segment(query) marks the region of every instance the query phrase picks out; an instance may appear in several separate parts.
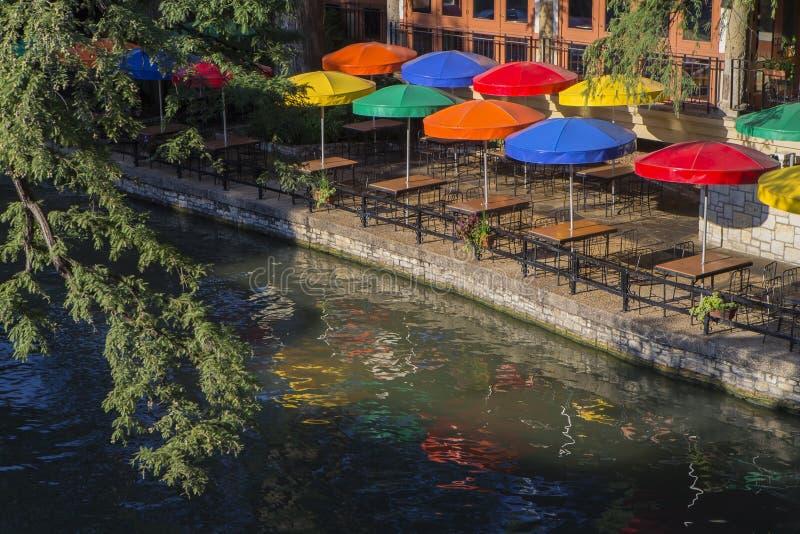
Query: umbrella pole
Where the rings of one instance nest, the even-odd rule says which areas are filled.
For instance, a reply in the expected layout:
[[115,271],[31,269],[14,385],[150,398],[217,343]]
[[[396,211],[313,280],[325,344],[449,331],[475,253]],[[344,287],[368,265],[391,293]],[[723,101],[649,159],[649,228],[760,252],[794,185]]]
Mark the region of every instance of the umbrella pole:
[[162,97],[162,84],[161,80],[157,80],[158,88],[158,100],[159,106],[160,126],[160,130],[163,134],[164,128],[163,108]]
[[703,195],[703,217],[704,221],[703,226],[703,231],[701,249],[701,267],[706,263],[706,244],[708,224],[707,216],[708,210],[708,185],[704,185],[702,189]]
[[574,169],[572,164],[570,164],[569,187],[569,192],[570,214],[570,234],[572,234],[574,226],[573,222],[574,218],[573,209],[573,173]]
[[324,128],[325,120],[325,115],[324,111],[325,107],[321,105],[320,110],[321,108],[321,167],[324,168],[324,162],[325,158],[324,149],[325,143],[324,139],[324,135],[325,127]]
[[410,167],[410,140],[411,136],[410,131],[411,133],[410,122],[410,116],[407,119],[406,152],[406,187],[410,186],[409,185]]
[[484,208],[488,208],[488,168],[487,159],[488,141],[484,139],[483,146],[483,156],[484,178]]
[[224,87],[221,89],[222,105],[223,131],[224,146],[227,147],[228,141],[227,130],[225,102]]

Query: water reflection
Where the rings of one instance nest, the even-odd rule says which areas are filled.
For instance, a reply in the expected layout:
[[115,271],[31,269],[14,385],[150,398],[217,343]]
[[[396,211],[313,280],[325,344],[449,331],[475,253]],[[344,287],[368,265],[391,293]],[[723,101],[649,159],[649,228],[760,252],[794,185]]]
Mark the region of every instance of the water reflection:
[[[443,295],[321,255],[188,217],[158,212],[155,222],[200,261],[214,264],[214,272],[202,289],[218,319],[235,327],[255,348],[251,366],[261,382],[264,410],[241,458],[227,461],[218,471],[210,494],[188,502],[136,477],[126,464],[126,452],[108,445],[108,417],[97,408],[108,386],[96,336],[79,328],[64,331],[59,354],[21,364],[9,360],[9,345],[0,341],[0,493],[10,512],[0,518],[0,531],[37,530],[59,525],[68,530],[111,530],[123,522],[134,530],[218,530],[313,531],[366,530],[418,531],[665,532],[691,527],[703,531],[797,531],[800,496],[800,420],[687,384],[678,383],[583,348],[459,298]],[[294,271],[273,273],[280,283],[250,288],[252,274],[265,265]]]

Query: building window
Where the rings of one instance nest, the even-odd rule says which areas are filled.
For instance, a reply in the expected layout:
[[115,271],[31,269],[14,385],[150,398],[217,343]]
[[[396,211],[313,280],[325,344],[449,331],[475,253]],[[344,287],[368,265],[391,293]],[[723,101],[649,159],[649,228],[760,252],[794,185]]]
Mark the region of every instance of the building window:
[[430,30],[420,30],[414,29],[412,35],[412,40],[413,48],[417,53],[421,55],[432,51],[432,34]]
[[526,38],[507,37],[505,41],[505,62],[528,61],[529,58],[528,53],[528,43]]
[[630,11],[630,4],[629,0],[624,0],[618,1],[612,6],[611,0],[606,0],[606,10],[605,27],[607,32],[612,21],[619,18],[619,14]]
[[572,28],[588,30],[592,30],[592,13],[593,11],[592,0],[569,0],[568,15],[568,26]]
[[694,100],[706,101],[710,94],[710,71],[711,67],[709,59],[699,58],[690,58],[685,58],[682,65],[684,73],[692,79],[696,86],[691,95],[690,98]]
[[571,44],[568,49],[568,62],[567,69],[576,73],[582,76],[585,74],[585,67],[583,57],[586,47],[583,45]]
[[431,13],[431,0],[412,0],[411,3],[413,12],[426,13]]
[[371,40],[383,40],[382,31],[382,23],[383,18],[380,10],[375,9],[365,8],[363,12],[364,16],[364,38]]
[[464,51],[464,36],[462,32],[449,30],[444,30],[442,33],[442,50],[445,51],[451,50]]
[[442,7],[442,14],[446,16],[462,16],[461,0],[443,0]]
[[473,36],[472,48],[474,53],[488,57],[495,60],[495,53],[494,38],[492,35],[480,34],[475,33]]
[[516,22],[527,23],[529,10],[528,5],[529,4],[528,0],[506,0],[506,21],[511,22]]
[[494,0],[474,0],[473,7],[474,18],[483,19],[494,20]]
[[684,39],[695,41],[711,41],[711,35],[712,4],[710,0],[703,0],[699,12],[696,12],[696,5],[690,3],[689,11],[686,17],[683,35]]

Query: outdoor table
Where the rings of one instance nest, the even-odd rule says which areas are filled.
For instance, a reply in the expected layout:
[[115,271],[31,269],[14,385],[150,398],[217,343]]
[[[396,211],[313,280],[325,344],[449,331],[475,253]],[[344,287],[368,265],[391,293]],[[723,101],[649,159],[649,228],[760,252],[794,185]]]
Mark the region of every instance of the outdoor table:
[[260,143],[260,139],[244,136],[232,135],[228,135],[227,144],[223,138],[204,139],[204,147],[213,155],[219,152],[223,152],[228,149],[237,149],[249,146],[254,146]]
[[502,214],[519,210],[521,215],[522,211],[529,206],[529,201],[525,199],[517,197],[502,195],[494,195],[488,197],[488,205],[484,205],[484,198],[478,198],[455,202],[446,206],[446,209],[459,215],[474,216],[480,216],[485,215],[486,217],[497,216],[498,220]]
[[576,176],[581,177],[584,181],[588,178],[601,181],[610,182],[611,187],[612,205],[612,214],[615,209],[615,187],[617,179],[635,174],[635,170],[633,165],[616,165],[607,164],[589,168],[576,172]]
[[[212,157],[223,155],[228,151],[233,151],[235,154],[235,162],[239,176],[241,177],[242,171],[242,165],[241,150],[250,147],[255,147],[262,142],[260,139],[245,136],[233,135],[227,135],[227,144],[223,138],[218,138],[204,139],[204,146]],[[228,189],[228,173],[226,172],[222,175],[223,187]]]
[[[521,164],[523,167],[523,186],[527,191],[528,183],[528,167],[527,163],[511,159],[507,157],[504,148],[495,148],[487,150],[487,156],[493,160],[494,166],[495,188],[497,190],[498,176],[498,166],[500,162],[510,162],[516,164]],[[514,189],[516,192],[516,177],[514,177]]]
[[[711,282],[710,287],[714,288],[714,276],[743,269],[752,266],[753,262],[745,258],[733,257],[724,254],[713,252],[706,252],[706,263],[702,264],[702,255],[698,254],[661,263],[654,266],[654,271],[661,272],[667,275],[689,279],[693,287],[698,282],[710,278]],[[691,292],[691,305],[694,306],[694,292]],[[666,303],[666,285],[664,285],[664,300]]]
[[619,230],[616,227],[610,226],[586,219],[579,219],[574,221],[572,231],[570,231],[570,225],[569,221],[528,230],[528,234],[539,239],[563,246],[563,245],[602,236],[606,238],[606,244],[608,249],[608,244],[609,236]]
[[325,158],[324,167],[321,160],[319,159],[314,160],[310,160],[299,163],[298,167],[301,172],[308,173],[323,171],[335,171],[338,169],[351,169],[353,181],[355,184],[355,167],[360,162],[350,159],[337,156],[332,156]]
[[465,147],[471,144],[475,144],[476,142],[472,140],[454,139],[443,138],[428,136],[423,136],[420,141],[426,142],[438,145],[445,151],[448,147],[453,147],[453,160],[455,172],[458,173],[459,159],[459,150],[456,148],[460,145]]
[[159,138],[171,136],[187,128],[187,125],[180,123],[168,123],[163,126],[163,130],[160,125],[155,125],[142,128],[138,133],[133,145],[133,151],[134,165],[138,167],[139,157],[139,150],[140,146],[154,141]]
[[[380,119],[368,120],[344,125],[342,128],[356,134],[366,134],[372,132],[373,136],[373,150],[376,155],[378,152],[378,145],[377,132],[396,128],[404,126],[404,123],[396,120],[382,118]],[[348,144],[348,157],[350,153],[351,144]],[[383,154],[385,163],[386,154],[384,150]]]
[[358,122],[344,125],[343,128],[354,132],[363,133],[376,132],[380,130],[396,128],[404,125],[404,123],[396,120],[382,118],[382,119],[371,120]]
[[447,184],[446,180],[431,177],[424,175],[413,175],[408,178],[408,183],[406,183],[406,178],[402,177],[376,182],[368,184],[368,188],[383,193],[385,193],[397,198],[403,195],[417,193],[417,204],[420,205],[421,193],[425,191],[438,190],[441,186]]

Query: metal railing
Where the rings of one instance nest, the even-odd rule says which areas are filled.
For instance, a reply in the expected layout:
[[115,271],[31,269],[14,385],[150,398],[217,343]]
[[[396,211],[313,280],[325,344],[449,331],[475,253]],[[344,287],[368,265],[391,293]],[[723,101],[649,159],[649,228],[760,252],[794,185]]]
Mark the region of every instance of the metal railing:
[[[501,63],[513,61],[542,61],[555,64],[577,73],[582,78],[585,73],[583,55],[588,43],[576,42],[562,39],[468,31],[441,27],[429,27],[402,21],[390,21],[388,28],[389,42],[413,48],[420,54],[435,51],[453,50],[470,51],[492,58]],[[757,110],[797,99],[787,82],[777,79],[771,71],[753,65],[747,60],[735,59],[727,62],[717,57],[682,54],[675,54],[668,59],[694,81],[695,89],[685,99],[683,104],[693,104],[698,110],[704,108],[706,113],[710,113],[724,102],[738,111]],[[642,66],[643,75],[648,73],[648,63],[655,63],[660,58],[652,58]]]
[[[563,247],[540,240],[522,229],[515,231],[500,227],[492,227],[493,242],[477,256],[505,259],[517,263],[522,277],[555,276],[558,284],[565,280],[572,295],[580,291],[600,291],[618,297],[620,310],[627,313],[635,305],[641,311],[649,308],[685,316],[689,315],[690,305],[715,290],[679,282],[644,268],[632,259],[638,250],[635,246],[624,254],[593,255],[571,247]],[[442,201],[431,204],[412,204],[338,182],[335,195],[328,201],[328,208],[355,214],[364,228],[377,224],[386,224],[413,232],[418,244],[433,239],[454,243],[464,243],[456,234],[457,216],[446,212]],[[734,328],[790,342],[790,349],[800,341],[800,331],[794,332],[800,320],[800,309],[737,293],[722,290],[725,301],[737,303],[746,322],[722,321],[727,328]],[[236,161],[228,161],[221,173],[204,164],[195,165],[187,163],[173,165],[179,178],[191,179],[193,174],[200,180],[207,176],[227,188],[229,182],[236,182],[257,188],[259,200],[268,191],[305,203],[310,212],[315,210],[315,201],[309,189],[286,191],[273,179],[265,180],[256,178],[272,167],[265,157],[253,159],[246,173]],[[706,334],[716,322],[707,316],[702,324]],[[788,332],[782,325],[791,326]]]
[[371,41],[385,42],[387,35],[386,6],[362,5],[357,2],[339,4],[325,4],[325,22],[326,32],[343,42],[331,43],[334,47],[348,42]]

